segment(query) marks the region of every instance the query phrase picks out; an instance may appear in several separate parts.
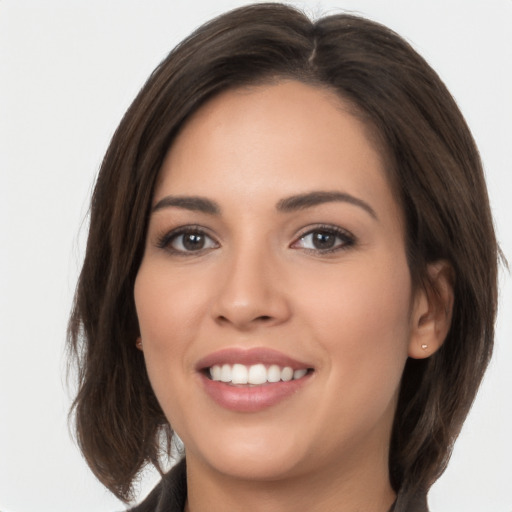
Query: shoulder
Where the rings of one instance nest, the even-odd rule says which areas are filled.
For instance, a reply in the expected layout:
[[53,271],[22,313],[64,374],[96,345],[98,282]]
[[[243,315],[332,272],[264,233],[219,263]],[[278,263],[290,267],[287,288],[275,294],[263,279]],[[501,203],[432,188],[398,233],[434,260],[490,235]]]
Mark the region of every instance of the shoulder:
[[186,475],[186,464],[184,458],[166,474],[155,488],[151,492],[142,503],[128,510],[127,512],[183,512],[187,496]]

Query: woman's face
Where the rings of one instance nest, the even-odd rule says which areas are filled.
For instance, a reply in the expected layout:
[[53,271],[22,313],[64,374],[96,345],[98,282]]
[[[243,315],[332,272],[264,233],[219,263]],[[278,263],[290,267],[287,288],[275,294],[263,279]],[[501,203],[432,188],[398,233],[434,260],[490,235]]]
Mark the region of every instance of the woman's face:
[[404,247],[404,229],[401,212],[387,180],[382,157],[369,138],[364,124],[351,114],[341,100],[330,91],[292,81],[225,92],[202,107],[185,125],[166,157],[156,187],[145,252],[135,285],[135,298],[146,364],[152,387],[168,419],[185,444],[188,461],[226,475],[254,479],[277,479],[314,472],[373,470],[387,466],[388,445],[399,384],[411,340],[415,302]]

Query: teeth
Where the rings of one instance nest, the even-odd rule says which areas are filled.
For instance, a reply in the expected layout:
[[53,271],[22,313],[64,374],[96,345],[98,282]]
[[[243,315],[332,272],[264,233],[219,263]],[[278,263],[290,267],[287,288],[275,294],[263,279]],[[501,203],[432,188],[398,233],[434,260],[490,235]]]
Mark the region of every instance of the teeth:
[[281,380],[285,381],[285,382],[289,381],[293,379],[293,373],[294,375],[293,369],[289,367],[285,367],[281,372]]
[[267,383],[275,383],[281,381],[286,382],[299,379],[303,377],[307,374],[307,369],[299,369],[294,371],[291,367],[281,367],[277,365],[271,365],[268,368],[262,363],[249,366],[239,364],[230,365],[228,364],[212,366],[209,370],[212,380],[228,383],[237,384],[242,384],[259,385]]
[[220,366],[216,365],[217,366],[213,366],[210,370],[211,374],[213,380],[220,381],[221,381],[222,372],[222,368]]
[[272,365],[268,368],[267,373],[267,381],[272,383],[279,382],[281,379],[281,370],[279,366],[275,365]]
[[249,367],[248,376],[248,382],[254,385],[260,384],[264,384],[267,380],[267,370],[263,364],[257,364]]
[[231,382],[231,369],[230,365],[226,364],[224,364],[221,369],[220,381],[223,382]]
[[246,366],[239,364],[234,364],[232,368],[231,382],[234,384],[248,384],[248,371]]
[[295,370],[293,374],[293,379],[296,380],[301,378],[306,375],[307,371],[307,369],[301,369],[299,370]]

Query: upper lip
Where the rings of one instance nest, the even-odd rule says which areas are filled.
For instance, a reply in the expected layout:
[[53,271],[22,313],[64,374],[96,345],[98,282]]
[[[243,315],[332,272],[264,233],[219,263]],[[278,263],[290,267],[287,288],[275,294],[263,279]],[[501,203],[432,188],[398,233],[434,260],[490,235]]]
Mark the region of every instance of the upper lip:
[[291,367],[293,370],[313,368],[310,364],[298,360],[273,349],[262,347],[246,349],[233,347],[217,351],[210,354],[199,360],[196,365],[197,371],[202,371],[215,365],[230,364],[243,364],[248,366],[260,363],[267,365],[277,365],[283,367]]

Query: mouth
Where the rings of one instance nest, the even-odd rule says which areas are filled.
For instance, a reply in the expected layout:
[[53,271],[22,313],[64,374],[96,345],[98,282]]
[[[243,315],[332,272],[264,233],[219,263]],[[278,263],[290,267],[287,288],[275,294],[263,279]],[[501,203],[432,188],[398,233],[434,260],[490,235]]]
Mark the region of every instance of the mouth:
[[272,349],[262,348],[245,349],[231,348],[216,352],[199,361],[196,367],[207,395],[223,408],[238,412],[257,412],[277,404],[296,395],[310,380],[315,370],[312,365],[297,360]]
[[242,363],[226,364],[217,364],[203,370],[206,376],[213,381],[220,382],[234,386],[241,386],[245,385],[252,386],[259,386],[301,379],[314,370],[311,368],[304,368],[294,369],[290,366],[280,366],[276,364],[266,365],[263,363],[258,363],[250,365],[240,364]]

